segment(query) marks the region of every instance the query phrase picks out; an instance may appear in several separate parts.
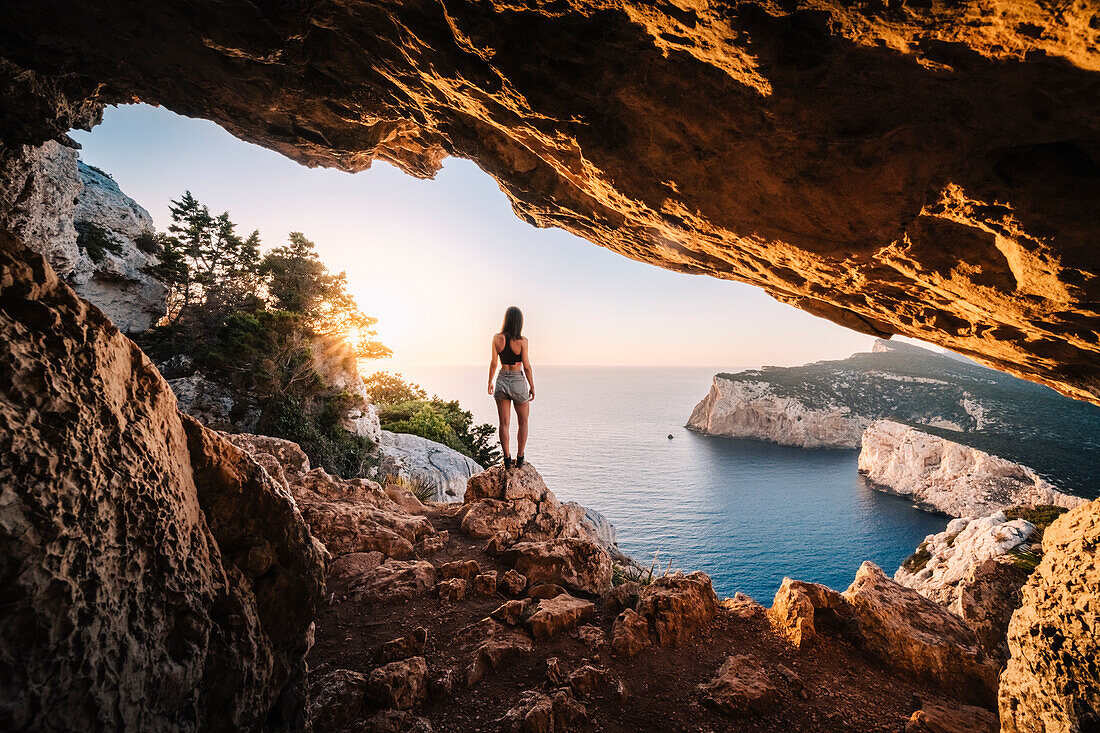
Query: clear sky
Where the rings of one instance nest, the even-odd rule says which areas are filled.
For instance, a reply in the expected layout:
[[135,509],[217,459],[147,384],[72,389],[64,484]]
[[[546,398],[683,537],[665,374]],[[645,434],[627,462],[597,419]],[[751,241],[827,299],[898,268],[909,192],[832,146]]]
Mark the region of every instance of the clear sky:
[[787,365],[843,356],[870,348],[872,339],[777,302],[755,287],[706,277],[679,274],[626,259],[560,230],[538,230],[516,219],[495,181],[467,160],[449,159],[434,181],[416,180],[383,163],[357,175],[303,167],[271,151],[242,142],[208,121],[184,118],[157,107],[131,106],[108,109],[102,126],[72,134],[83,146],[82,159],[110,173],[128,195],[150,211],[159,230],[169,223],[168,202],[188,189],[216,214],[228,209],[243,235],[257,228],[267,248],[283,243],[289,231],[301,231],[316,243],[321,257],[331,270],[344,272],[362,310],[378,318],[380,339],[395,352],[393,363],[469,363],[487,361],[490,337],[498,330],[504,309],[513,304],[523,308],[533,362],[550,364],[631,365],[702,365],[728,368],[766,364]]

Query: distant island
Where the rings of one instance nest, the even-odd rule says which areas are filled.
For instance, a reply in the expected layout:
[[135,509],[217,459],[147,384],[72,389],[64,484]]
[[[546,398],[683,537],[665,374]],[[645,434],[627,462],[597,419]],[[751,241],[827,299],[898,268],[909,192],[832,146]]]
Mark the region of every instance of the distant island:
[[694,409],[685,427],[702,433],[727,437],[755,439],[807,448],[859,448],[864,430],[876,420],[889,419],[1026,466],[1057,487],[1081,496],[1100,496],[1100,408],[1064,397],[1048,388],[1007,375],[962,358],[911,345],[879,339],[871,352],[857,353],[843,360],[817,362],[795,367],[772,367],[715,375],[710,391]]

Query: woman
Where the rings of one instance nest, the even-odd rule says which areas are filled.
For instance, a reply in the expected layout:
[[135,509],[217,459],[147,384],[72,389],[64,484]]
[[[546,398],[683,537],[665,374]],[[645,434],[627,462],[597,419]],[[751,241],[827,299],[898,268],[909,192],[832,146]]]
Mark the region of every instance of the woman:
[[[523,317],[519,307],[511,306],[506,310],[501,330],[492,340],[492,354],[489,370],[488,393],[495,397],[499,418],[499,435],[505,469],[512,467],[512,460],[509,451],[509,433],[511,409],[514,403],[518,421],[516,467],[523,467],[525,446],[527,439],[530,402],[535,396],[532,368],[528,357],[528,340],[521,335]],[[494,377],[499,361],[500,369],[494,386]]]

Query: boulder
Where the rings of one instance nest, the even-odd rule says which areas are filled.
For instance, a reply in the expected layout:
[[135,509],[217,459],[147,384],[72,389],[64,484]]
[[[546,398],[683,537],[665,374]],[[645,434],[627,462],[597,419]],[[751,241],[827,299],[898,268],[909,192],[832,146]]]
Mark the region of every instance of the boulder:
[[601,605],[602,609],[612,615],[616,615],[626,608],[634,608],[641,594],[642,586],[634,581],[627,581],[610,589],[604,593],[601,599]]
[[523,623],[530,613],[531,606],[533,605],[530,599],[520,600],[508,600],[489,614],[491,618],[505,624],[512,626],[517,626]]
[[684,643],[690,639],[698,628],[712,620],[717,612],[717,600],[709,576],[697,570],[687,575],[678,572],[663,576],[643,588],[635,608],[638,614],[645,618],[651,627],[658,645],[665,646]]
[[314,729],[321,732],[342,730],[362,717],[367,705],[367,675],[349,670],[340,669],[330,671],[318,676],[311,676],[309,717]]
[[520,573],[513,569],[510,569],[501,576],[500,586],[507,594],[518,596],[527,588],[527,578]]
[[386,709],[375,712],[363,722],[363,727],[353,729],[364,733],[432,733],[433,729],[429,720],[415,715],[405,710]]
[[1011,617],[1022,601],[1022,589],[1030,573],[1010,560],[999,558],[985,561],[979,565],[973,565],[957,587],[956,598],[950,609],[960,617],[973,632],[986,655],[1004,665],[1008,659],[1007,635]]
[[648,621],[632,609],[627,608],[613,622],[611,645],[613,651],[617,654],[631,658],[641,651],[652,646],[654,642]]
[[375,603],[389,603],[407,600],[428,593],[436,584],[435,568],[428,561],[387,560],[374,565],[380,553],[370,553],[354,553],[337,558],[331,565],[329,577],[332,591],[337,600],[352,600]]
[[524,575],[533,583],[554,583],[575,591],[598,594],[611,587],[612,570],[610,557],[607,552],[590,541],[572,538],[563,538],[549,541],[518,543],[501,553],[500,559]]
[[610,681],[611,677],[606,669],[587,664],[571,672],[565,679],[565,683],[574,695],[583,698],[591,697],[603,685]]
[[722,713],[731,714],[766,713],[774,708],[778,700],[780,692],[779,688],[759,663],[749,656],[733,655],[727,658],[710,681],[699,686],[705,703]]
[[588,619],[594,614],[595,606],[591,602],[575,598],[567,594],[562,594],[553,598],[540,600],[534,613],[526,620],[533,636],[537,639],[544,640],[565,631],[575,628],[580,621]]
[[382,707],[407,710],[426,700],[428,685],[428,668],[424,658],[419,656],[390,663],[371,671],[367,678],[367,686],[368,694],[374,702]]
[[376,655],[376,663],[384,664],[405,659],[423,654],[429,636],[427,628],[420,626],[404,636],[385,643],[380,647]]
[[434,490],[433,502],[457,502],[463,500],[468,480],[483,471],[482,467],[471,458],[447,446],[416,435],[381,430],[379,445],[381,457],[380,474],[397,476],[409,481],[414,481],[431,486]]
[[548,583],[541,583],[532,585],[528,588],[527,597],[535,599],[551,598],[561,594],[566,593],[566,590],[559,585]]
[[507,662],[532,651],[532,645],[528,639],[516,632],[509,633],[496,633],[481,644],[474,653],[474,660],[467,669],[466,678],[467,687],[474,687],[492,670]]
[[495,595],[497,591],[497,579],[498,575],[497,571],[491,571],[477,575],[474,579],[473,584],[473,592],[478,595]]
[[456,578],[460,578],[468,582],[473,580],[481,571],[479,563],[475,560],[468,560],[466,561],[455,561],[444,564],[439,569],[439,577],[444,580]]
[[440,599],[446,602],[455,603],[463,600],[466,594],[467,586],[467,581],[461,578],[453,578],[449,580],[441,581],[438,585],[438,592]]
[[822,631],[829,630],[836,632],[851,621],[851,611],[841,594],[823,585],[785,578],[768,612],[768,617],[776,631],[784,636],[799,648],[809,645]]
[[1004,733],[1022,733],[1039,730],[1056,731],[1093,731],[1100,723],[1100,673],[1097,668],[1100,649],[1100,499],[1070,511],[1050,525],[1043,537],[1043,559],[1023,588],[1021,604],[1012,617],[1008,633],[1009,661],[1000,679],[999,704],[1001,726]]
[[907,722],[904,729],[904,733],[996,733],[999,729],[997,714],[983,708],[942,701],[926,701],[920,710],[914,712]]
[[305,656],[311,644],[313,620],[323,598],[325,557],[289,494],[258,463],[221,436],[180,415],[169,387],[150,361],[99,310],[77,297],[41,257],[0,231],[0,487],[0,573],[5,601],[0,625],[0,718],[13,730],[159,729],[168,721],[180,731],[226,727],[238,729],[306,725]]
[[503,730],[518,733],[567,733],[575,729],[574,725],[586,717],[588,711],[565,690],[559,690],[549,695],[532,690],[521,693],[518,703],[507,712],[496,724]]
[[981,705],[991,705],[996,698],[998,664],[983,653],[973,633],[960,618],[916,592],[892,581],[874,563],[864,562],[850,587],[842,594],[858,624],[860,642],[863,647],[891,664],[968,701]]

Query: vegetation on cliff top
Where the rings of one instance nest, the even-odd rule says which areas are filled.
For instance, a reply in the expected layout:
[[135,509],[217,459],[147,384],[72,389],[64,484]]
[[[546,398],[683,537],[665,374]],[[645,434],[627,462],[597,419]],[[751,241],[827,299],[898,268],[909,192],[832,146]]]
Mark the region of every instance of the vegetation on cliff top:
[[843,360],[817,362],[793,367],[767,367],[735,373],[720,373],[716,377],[735,382],[766,382],[770,394],[796,399],[810,409],[847,411],[874,419],[889,418],[928,433],[1026,465],[1064,490],[1092,498],[1100,494],[1100,407],[1067,398],[1050,389],[965,360],[904,343],[880,342],[885,348],[874,353],[857,353]]
[[[343,417],[363,399],[345,389],[343,376],[355,373],[357,359],[389,356],[389,350],[374,339],[376,319],[361,312],[347,291],[345,275],[330,273],[320,260],[311,241],[300,233],[290,233],[288,242],[261,256],[259,232],[241,238],[227,212],[215,216],[188,192],[171,204],[172,224],[167,232],[155,235],[158,261],[148,271],[168,286],[168,314],[159,325],[137,338],[140,345],[157,361],[185,353],[211,379],[254,400],[260,409],[259,432],[298,442],[314,464],[341,476],[359,476],[370,461],[371,442],[342,426]],[[350,332],[359,336],[353,344],[346,337]]]
[[400,375],[377,371],[364,380],[369,394],[379,409],[379,417],[382,428],[393,432],[414,434],[445,445],[468,456],[483,466],[495,465],[501,456],[495,437],[496,428],[489,424],[474,425],[472,413],[462,409],[457,401],[446,401],[437,396],[428,399],[427,392],[418,384],[406,382]]

